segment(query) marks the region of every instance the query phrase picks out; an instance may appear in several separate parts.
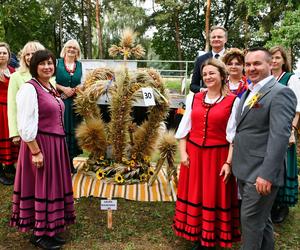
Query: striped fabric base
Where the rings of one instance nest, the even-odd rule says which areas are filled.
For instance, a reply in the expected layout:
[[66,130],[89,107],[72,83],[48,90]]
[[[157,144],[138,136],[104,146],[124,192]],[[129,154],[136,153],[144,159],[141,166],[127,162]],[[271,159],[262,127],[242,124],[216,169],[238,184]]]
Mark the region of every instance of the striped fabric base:
[[[72,176],[74,198],[87,197],[91,196],[95,197],[106,198],[122,198],[130,200],[139,201],[176,201],[176,192],[177,192],[175,184],[173,181],[168,184],[166,170],[162,169],[158,175],[157,179],[152,186],[148,186],[148,183],[135,184],[125,185],[120,185],[109,183],[105,183],[105,181],[99,180],[91,176],[85,175],[84,172],[80,172],[80,171]],[[80,168],[81,165],[84,164],[87,158],[81,157],[75,157],[74,160],[74,168]]]

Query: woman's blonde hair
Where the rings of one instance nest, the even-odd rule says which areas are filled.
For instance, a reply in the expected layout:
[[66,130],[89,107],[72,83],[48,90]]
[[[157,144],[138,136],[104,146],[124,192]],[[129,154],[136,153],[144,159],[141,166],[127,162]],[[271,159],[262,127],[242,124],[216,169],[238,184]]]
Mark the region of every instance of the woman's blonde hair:
[[209,65],[213,66],[217,68],[220,74],[221,78],[221,94],[224,96],[228,95],[230,92],[230,91],[226,83],[227,76],[228,76],[225,64],[221,61],[217,59],[211,58],[210,58],[203,63],[201,67],[201,74],[203,77],[203,71],[204,67]]
[[39,42],[37,41],[28,41],[23,48],[19,53],[20,57],[20,66],[19,71],[24,72],[29,72],[29,65],[26,64],[25,57],[29,50],[33,50],[35,52],[39,50],[42,50],[46,48]]
[[63,58],[65,57],[67,47],[71,45],[69,44],[74,44],[77,49],[77,51],[76,60],[80,60],[81,58],[81,51],[78,41],[74,39],[71,39],[67,41],[64,45],[60,53],[60,57]]

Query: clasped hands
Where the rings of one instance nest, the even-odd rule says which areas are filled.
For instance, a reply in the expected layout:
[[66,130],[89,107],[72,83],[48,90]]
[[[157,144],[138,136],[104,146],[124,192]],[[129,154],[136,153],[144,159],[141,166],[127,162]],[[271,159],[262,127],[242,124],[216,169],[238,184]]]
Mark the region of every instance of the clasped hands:
[[68,97],[73,97],[71,96],[75,95],[76,92],[76,88],[66,87],[65,86],[62,90],[64,94]]

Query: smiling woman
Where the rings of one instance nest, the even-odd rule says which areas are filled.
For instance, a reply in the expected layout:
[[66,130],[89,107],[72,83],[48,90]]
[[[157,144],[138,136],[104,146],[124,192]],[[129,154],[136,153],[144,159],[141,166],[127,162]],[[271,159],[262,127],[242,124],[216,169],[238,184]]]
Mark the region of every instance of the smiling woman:
[[214,247],[218,245],[222,247],[232,247],[232,243],[240,240],[240,234],[238,229],[239,221],[239,214],[237,196],[237,187],[235,178],[231,176],[232,143],[235,133],[235,116],[237,107],[239,103],[239,98],[229,92],[226,82],[227,75],[225,65],[217,59],[210,59],[202,65],[202,74],[204,82],[207,86],[207,90],[187,97],[186,104],[186,110],[177,131],[176,136],[179,140],[179,147],[181,162],[176,207],[173,227],[176,235],[183,237],[188,240],[195,241],[198,245],[197,247],[202,249],[199,245],[207,247]]
[[82,75],[82,65],[80,61],[81,55],[81,51],[79,45],[77,41],[72,39],[65,43],[60,55],[61,57],[57,62],[57,69],[56,76],[57,88],[61,93],[62,98],[65,105],[64,121],[65,127],[66,137],[70,158],[71,169],[73,173],[76,171],[73,165],[73,158],[78,155],[82,153],[82,151],[78,145],[77,140],[75,136],[75,128],[79,125],[81,121],[81,117],[78,115],[76,115],[73,109],[73,101],[76,95],[76,92],[80,87]]
[[30,72],[33,78],[22,86],[17,95],[17,111],[18,127],[19,133],[22,138],[13,195],[13,213],[11,219],[10,225],[18,227],[20,231],[25,232],[33,229],[34,236],[30,240],[32,244],[44,249],[58,249],[65,241],[56,235],[65,230],[66,225],[73,223],[75,219],[70,164],[63,125],[63,120],[64,104],[55,88],[50,84],[50,78],[55,74],[55,57],[49,50],[40,50],[33,54],[30,63]]

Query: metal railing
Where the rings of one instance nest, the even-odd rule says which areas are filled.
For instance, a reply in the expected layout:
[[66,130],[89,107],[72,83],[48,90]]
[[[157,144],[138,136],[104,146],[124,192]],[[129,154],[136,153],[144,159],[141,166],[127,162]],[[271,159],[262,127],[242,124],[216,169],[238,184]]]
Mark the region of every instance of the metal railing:
[[[190,76],[191,78],[194,62],[195,61],[187,61],[165,60],[127,60],[127,66],[129,66],[130,70],[140,68],[153,68],[157,70],[161,74],[162,78],[169,78],[180,79],[181,83],[180,89],[182,94],[186,95],[189,89],[189,86],[187,86],[190,82]],[[98,67],[108,67],[115,68],[117,65],[124,64],[124,60],[100,59],[83,59],[82,62],[85,68],[89,70]],[[180,64],[183,64],[183,69],[180,69]],[[90,64],[89,67],[85,65]]]

